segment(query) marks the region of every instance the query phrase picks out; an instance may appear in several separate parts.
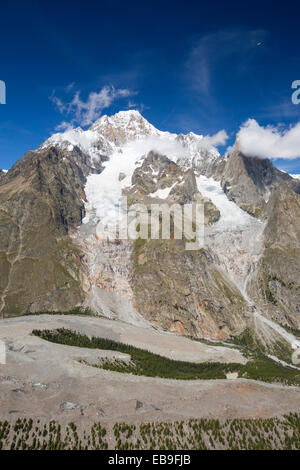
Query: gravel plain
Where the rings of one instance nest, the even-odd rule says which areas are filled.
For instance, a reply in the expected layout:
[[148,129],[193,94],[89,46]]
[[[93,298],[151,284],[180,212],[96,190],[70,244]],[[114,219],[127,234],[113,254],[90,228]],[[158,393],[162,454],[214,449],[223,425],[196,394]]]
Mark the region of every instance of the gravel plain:
[[19,417],[35,418],[43,420],[56,420],[63,423],[76,422],[85,425],[98,421],[112,424],[122,421],[129,423],[136,423],[144,421],[162,421],[206,417],[222,419],[240,417],[264,417],[277,416],[300,409],[300,396],[298,388],[241,379],[223,380],[197,380],[187,381],[142,377],[102,370],[79,362],[82,358],[88,363],[96,363],[98,358],[109,357],[129,359],[129,356],[116,352],[85,349],[50,343],[30,334],[33,329],[52,329],[65,327],[85,334],[104,337],[131,344],[171,358],[196,362],[210,361],[231,362],[246,362],[238,350],[223,347],[211,346],[176,335],[159,331],[153,328],[143,328],[108,319],[84,316],[50,315],[37,315],[0,320],[0,340],[5,342],[7,351],[6,364],[0,364],[0,420],[14,420]]

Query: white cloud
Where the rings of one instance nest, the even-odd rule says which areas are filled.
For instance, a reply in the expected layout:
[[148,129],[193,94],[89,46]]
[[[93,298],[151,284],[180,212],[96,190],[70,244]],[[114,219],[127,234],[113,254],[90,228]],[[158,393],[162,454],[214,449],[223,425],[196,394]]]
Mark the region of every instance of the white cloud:
[[241,127],[238,136],[238,142],[240,151],[246,156],[275,159],[277,158],[288,159],[294,159],[300,157],[300,122],[286,130],[280,126],[275,127],[271,126],[264,127],[259,125],[255,119],[248,119]]
[[220,146],[225,145],[229,137],[225,130],[221,130],[212,136],[204,136],[202,140],[199,142],[199,146],[203,148],[214,148]]
[[[152,150],[161,154],[166,155],[171,159],[175,161],[179,158],[188,157],[190,152],[188,147],[184,147],[181,142],[176,139],[176,134],[167,134],[166,135],[156,136],[151,136],[135,143],[135,148],[139,149],[140,155],[145,154]],[[225,145],[228,138],[227,133],[223,130],[222,130],[212,136],[205,136],[196,140],[196,148],[201,149],[214,150],[218,152],[216,147],[220,145]]]
[[[115,100],[128,97],[137,94],[133,91],[128,89],[119,89],[112,86],[105,86],[98,92],[91,92],[86,101],[82,101],[79,90],[76,92],[71,102],[65,104],[62,100],[55,95],[54,91],[50,97],[50,100],[56,105],[60,113],[72,116],[71,123],[70,125],[65,121],[58,126],[57,129],[64,129],[74,125],[76,123],[82,126],[88,126],[101,116],[103,109],[108,108]],[[73,87],[72,83],[72,87],[68,87],[69,92]]]
[[55,130],[59,131],[63,131],[72,129],[74,128],[72,124],[65,121],[63,121],[63,122],[56,126]]
[[132,108],[136,109],[138,106],[136,103],[130,100],[129,99],[127,107],[130,109],[131,108]]
[[77,92],[69,106],[69,112],[75,111],[75,120],[83,126],[91,125],[95,120],[99,118],[101,114],[103,109],[108,108],[116,99],[129,96],[133,93],[127,89],[115,89],[114,87],[104,86],[100,92],[91,92],[88,97],[87,101],[85,102],[80,99],[80,92]]
[[73,88],[74,90],[75,83],[73,82],[69,84],[66,86],[66,92],[70,92]]
[[181,143],[175,140],[176,134],[171,135],[151,136],[147,137],[141,140],[138,140],[132,144],[136,153],[140,155],[144,155],[151,151],[153,151],[163,155],[167,155],[168,158],[176,161],[180,157],[188,155],[188,149],[183,147]]
[[67,108],[60,98],[58,98],[55,94],[55,90],[54,90],[51,95],[49,99],[51,100],[58,109],[61,114],[65,112]]
[[228,146],[226,150],[226,154],[231,154],[234,150],[234,146],[232,145],[233,146]]

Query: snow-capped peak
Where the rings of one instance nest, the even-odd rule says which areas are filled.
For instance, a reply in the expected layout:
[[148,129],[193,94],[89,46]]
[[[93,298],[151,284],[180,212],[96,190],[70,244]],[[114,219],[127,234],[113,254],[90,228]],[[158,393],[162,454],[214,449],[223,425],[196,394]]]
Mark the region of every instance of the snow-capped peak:
[[117,113],[111,116],[105,115],[101,116],[92,126],[92,127],[97,123],[105,122],[109,121],[111,123],[117,123],[120,125],[126,125],[129,121],[142,119],[142,120],[146,121],[138,110],[134,110],[132,109],[130,110],[120,111]]
[[158,136],[164,134],[147,121],[137,110],[129,110],[127,111],[121,111],[112,116],[105,115],[98,119],[90,128],[90,130],[95,131],[104,136],[107,140],[116,145],[122,145],[130,141],[140,139],[149,136]]
[[75,146],[80,148],[83,152],[90,156],[92,161],[98,159],[100,155],[105,155],[110,157],[114,152],[121,152],[127,144],[135,143],[136,151],[140,152],[140,156],[144,155],[151,150],[157,151],[166,155],[184,168],[188,168],[192,167],[205,174],[205,168],[215,164],[220,157],[220,155],[216,148],[209,144],[209,138],[190,132],[186,135],[160,131],[151,124],[136,110],[129,110],[125,111],[121,111],[111,116],[104,115],[97,120],[89,129],[85,130],[79,128],[71,128],[61,133],[54,134],[41,145],[38,150],[42,150],[50,146],[57,146],[68,152],[72,152]]

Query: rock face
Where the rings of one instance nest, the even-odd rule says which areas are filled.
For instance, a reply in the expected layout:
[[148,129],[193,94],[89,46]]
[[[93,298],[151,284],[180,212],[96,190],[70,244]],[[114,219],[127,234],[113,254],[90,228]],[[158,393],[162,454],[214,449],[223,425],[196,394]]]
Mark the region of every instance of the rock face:
[[123,191],[123,193],[129,196],[141,197],[146,196],[164,189],[169,188],[171,189],[174,185],[183,180],[184,171],[174,162],[167,157],[154,152],[149,152],[140,167],[136,168],[131,179],[131,185],[128,189]]
[[84,186],[86,175],[95,170],[89,166],[86,156],[77,148],[69,152],[62,152],[59,148],[51,147],[37,152],[30,152],[17,162],[7,174],[2,177],[0,184],[0,263],[1,279],[0,312],[10,314],[49,310],[66,310],[82,303],[84,299],[80,279],[80,252],[73,246],[68,234],[81,224],[84,213]]
[[[268,161],[243,156],[236,145],[232,155],[222,158],[216,149],[204,145],[202,137],[192,133],[177,135],[157,130],[135,110],[102,117],[87,130],[73,129],[52,136],[35,151],[30,152],[18,161],[8,173],[0,171],[0,312],[12,315],[44,310],[68,310],[78,305],[89,305],[96,313],[143,326],[149,323],[176,333],[198,337],[225,338],[239,333],[253,323],[258,324],[251,316],[251,305],[255,304],[261,315],[293,327],[300,327],[300,234],[299,229],[300,181],[278,170]],[[134,240],[100,236],[97,230],[98,222],[116,224],[116,210],[121,196],[127,196],[128,204],[142,203],[150,215],[152,203],[182,206],[196,201],[203,203],[205,219],[205,245],[201,250],[191,251],[185,250],[185,239],[174,239],[174,226],[169,240],[140,239]]]
[[135,170],[131,179],[131,186],[123,190],[123,194],[129,198],[129,204],[136,202],[140,202],[146,204],[167,202],[170,205],[176,203],[182,206],[196,201],[204,204],[204,213],[207,224],[216,222],[220,217],[220,212],[210,199],[202,196],[198,189],[196,179],[195,173],[193,169],[185,170],[165,156],[151,150],[147,155],[143,161],[142,165]]
[[5,175],[7,173],[1,169],[0,170],[0,183],[1,181]]
[[300,204],[300,196],[292,190],[289,184],[283,182],[272,195],[268,205],[268,221],[264,231],[264,248],[257,267],[251,278],[248,291],[253,302],[263,311],[265,315],[282,324],[295,328],[300,328]]
[[132,279],[133,300],[135,308],[150,322],[173,332],[175,325],[181,325],[180,331],[186,335],[198,337],[225,338],[232,334],[242,331],[246,324],[245,320],[247,306],[239,291],[215,266],[213,258],[207,250],[186,251],[182,240],[153,240],[143,241],[136,241],[135,250],[134,272]]
[[[299,208],[300,194],[299,180],[275,168],[270,161],[250,157],[246,157],[239,152],[237,139],[234,151],[226,162],[221,179],[221,184],[228,198],[233,201],[246,212],[259,219],[264,221],[264,229],[260,237],[255,236],[254,240],[262,246],[258,249],[259,256],[252,257],[249,273],[245,283],[245,295],[250,298],[252,304],[264,315],[281,324],[287,325],[293,328],[300,328],[300,311],[299,282],[300,278],[299,251],[300,236],[299,227]],[[257,227],[257,233],[261,232]]]
[[228,198],[237,204],[251,215],[258,217],[265,217],[269,198],[273,191],[277,189],[281,182],[287,182],[296,192],[300,193],[300,187],[299,182],[286,173],[282,172],[273,166],[271,162],[267,159],[262,159],[251,157],[246,157],[240,153],[238,146],[238,142],[236,142],[235,149],[225,164],[221,178],[221,185]]
[[[206,250],[198,250],[194,253],[186,250],[184,240],[148,240],[138,239],[134,244],[134,259],[132,272],[130,278],[133,305],[138,312],[151,323],[168,330],[196,337],[206,336],[216,338],[223,338],[242,330],[245,323],[243,318],[247,309],[244,301],[237,289],[216,267],[212,255]],[[198,189],[194,170],[190,169],[185,171],[166,157],[151,151],[144,160],[142,165],[134,171],[132,178],[132,186],[123,192],[134,198],[134,202],[146,204],[151,215],[151,202],[162,203],[171,206],[175,203],[181,206],[197,201],[204,204],[205,221],[207,225],[218,221],[221,213],[210,200],[202,196]]]

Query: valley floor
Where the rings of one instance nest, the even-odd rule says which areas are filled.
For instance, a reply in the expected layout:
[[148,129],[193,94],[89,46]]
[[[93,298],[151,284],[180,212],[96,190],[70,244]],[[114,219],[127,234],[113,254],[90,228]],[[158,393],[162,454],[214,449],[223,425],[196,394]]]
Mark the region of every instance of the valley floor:
[[27,418],[39,419],[44,422],[55,420],[63,425],[72,422],[82,426],[91,426],[95,421],[111,426],[118,422],[134,424],[150,421],[166,421],[187,420],[193,418],[217,418],[221,419],[257,417],[266,418],[298,411],[300,406],[299,388],[275,384],[268,384],[245,379],[227,380],[196,380],[184,381],[137,376],[108,371],[80,363],[82,359],[88,363],[94,363],[97,357],[105,357],[124,358],[124,354],[112,351],[103,351],[74,347],[51,343],[31,335],[32,329],[45,329],[66,328],[89,335],[95,335],[134,345],[171,358],[195,362],[245,362],[245,359],[238,350],[216,346],[212,346],[151,328],[140,328],[120,322],[97,317],[56,315],[35,315],[1,320],[0,327],[0,340],[6,342],[7,356],[7,363],[0,365],[0,421],[14,422],[18,418]]

